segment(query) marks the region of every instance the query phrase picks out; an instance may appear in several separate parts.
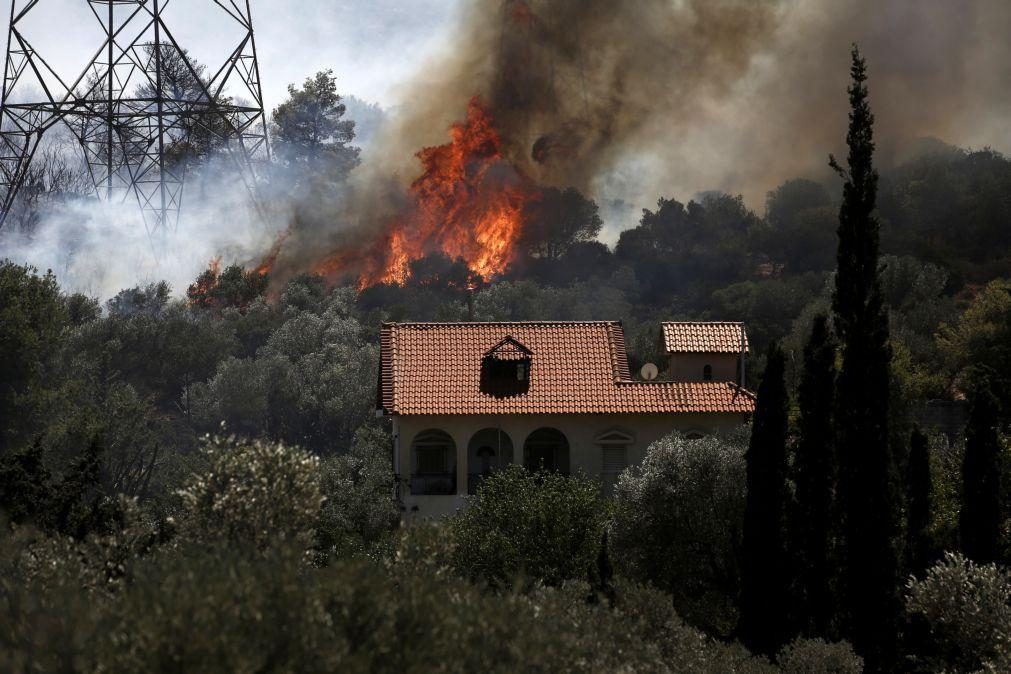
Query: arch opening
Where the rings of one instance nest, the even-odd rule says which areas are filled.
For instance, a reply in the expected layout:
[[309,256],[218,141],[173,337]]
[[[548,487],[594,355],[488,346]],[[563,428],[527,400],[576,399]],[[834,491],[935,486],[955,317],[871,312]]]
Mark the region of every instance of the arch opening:
[[411,455],[413,464],[410,485],[411,493],[418,495],[451,495],[456,493],[456,446],[451,436],[444,431],[437,429],[430,429],[417,434],[411,443]]
[[524,466],[531,471],[542,470],[555,471],[565,474],[569,474],[569,444],[565,435],[559,430],[549,427],[543,427],[532,432],[527,438],[524,444]]
[[494,472],[508,465],[513,463],[513,443],[508,434],[497,428],[486,428],[475,433],[468,444],[468,494],[475,494],[482,481]]

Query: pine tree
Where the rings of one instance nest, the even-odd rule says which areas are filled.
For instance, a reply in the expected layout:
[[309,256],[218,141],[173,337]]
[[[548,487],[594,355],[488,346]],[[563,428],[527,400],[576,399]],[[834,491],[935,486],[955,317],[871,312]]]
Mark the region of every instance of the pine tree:
[[972,394],[969,420],[966,431],[966,449],[962,471],[963,483],[963,494],[960,515],[960,534],[962,551],[969,558],[979,563],[988,563],[997,561],[999,554],[1001,516],[1000,509],[1000,489],[998,424],[1000,416],[999,404],[987,379],[982,379]]
[[922,575],[933,560],[934,545],[929,529],[931,519],[932,497],[932,481],[927,437],[917,428],[913,429],[910,439],[910,451],[907,470],[906,489],[907,522],[906,535],[906,545],[907,565],[910,572],[918,576]]
[[833,303],[835,325],[842,347],[843,360],[838,379],[836,416],[840,511],[843,519],[843,564],[842,595],[845,599],[845,634],[865,658],[869,671],[889,670],[894,662],[898,617],[901,606],[898,600],[898,566],[895,545],[897,522],[895,471],[889,440],[890,361],[889,332],[878,272],[879,225],[875,215],[878,176],[873,166],[873,116],[869,108],[865,62],[855,45],[852,52],[848,146],[848,169],[841,168],[832,157],[829,163],[845,180],[839,216],[837,266]]
[[40,518],[48,507],[51,496],[49,483],[50,475],[43,462],[43,453],[40,440],[36,439],[33,444],[23,450],[0,458],[0,514],[6,515],[13,522],[19,524]]
[[789,613],[789,576],[785,537],[785,512],[788,500],[786,451],[788,400],[784,378],[785,362],[782,350],[774,343],[769,347],[766,370],[759,388],[752,433],[746,459],[747,481],[747,497],[744,526],[742,584],[738,630],[740,638],[752,651],[768,654],[776,652],[790,636]]
[[813,636],[827,636],[830,630],[834,604],[831,593],[832,571],[829,556],[832,537],[832,512],[836,473],[832,419],[834,402],[836,345],[829,327],[827,315],[816,315],[809,339],[804,349],[804,366],[799,389],[799,440],[795,451],[794,476],[796,487],[796,500],[791,521],[791,545],[797,565],[798,585],[798,616],[800,627]]
[[104,447],[101,436],[95,435],[52,491],[52,498],[48,524],[50,528],[61,533],[81,539],[98,528],[100,517],[100,483],[101,463]]

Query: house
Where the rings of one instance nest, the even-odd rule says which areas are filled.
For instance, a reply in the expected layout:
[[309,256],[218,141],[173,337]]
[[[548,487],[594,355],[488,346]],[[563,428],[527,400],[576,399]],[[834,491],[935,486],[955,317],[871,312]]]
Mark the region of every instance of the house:
[[[635,381],[630,374],[623,329],[619,322],[391,323],[382,325],[377,412],[392,419],[393,461],[400,500],[408,511],[425,517],[454,513],[489,473],[510,463],[599,477],[608,489],[625,466],[643,460],[648,444],[675,430],[701,435],[744,422],[754,410],[755,397],[739,385],[735,369],[739,353],[727,353],[729,341],[712,342],[714,331],[708,324],[671,324],[671,372],[694,375],[668,381]],[[726,339],[745,339],[740,323],[737,330]]]
[[729,381],[744,382],[744,356],[750,351],[743,322],[664,322],[662,326],[663,332],[663,349],[669,360],[669,377],[678,381]]

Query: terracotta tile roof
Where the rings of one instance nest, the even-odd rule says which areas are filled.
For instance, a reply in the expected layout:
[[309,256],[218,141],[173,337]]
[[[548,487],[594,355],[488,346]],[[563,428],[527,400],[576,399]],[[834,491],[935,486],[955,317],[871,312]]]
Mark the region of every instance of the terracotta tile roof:
[[[751,413],[754,408],[754,396],[731,382],[639,382],[631,381],[622,326],[616,322],[513,322],[509,323],[392,323],[382,325],[378,406],[387,413],[410,415],[437,414],[669,413],[714,412]],[[507,395],[491,393],[482,387],[482,363],[508,338],[531,353],[528,385]]]
[[735,322],[663,322],[664,348],[667,353],[740,353],[741,349],[742,335],[745,351],[748,351],[748,342],[743,323]]

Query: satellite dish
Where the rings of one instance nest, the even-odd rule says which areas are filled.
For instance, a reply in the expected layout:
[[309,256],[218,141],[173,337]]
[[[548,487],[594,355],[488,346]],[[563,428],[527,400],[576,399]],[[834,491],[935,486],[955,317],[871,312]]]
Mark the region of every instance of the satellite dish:
[[654,380],[658,375],[658,368],[654,363],[647,362],[641,367],[640,374],[643,379],[649,381]]

